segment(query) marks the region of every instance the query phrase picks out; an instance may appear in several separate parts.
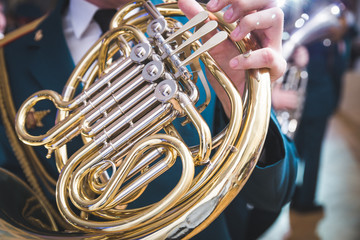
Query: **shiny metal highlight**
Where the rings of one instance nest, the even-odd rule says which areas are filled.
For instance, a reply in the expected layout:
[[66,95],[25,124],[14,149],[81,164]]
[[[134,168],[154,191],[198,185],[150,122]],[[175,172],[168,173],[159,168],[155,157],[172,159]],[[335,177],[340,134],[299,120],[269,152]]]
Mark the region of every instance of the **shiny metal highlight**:
[[[174,3],[155,6],[148,0],[125,5],[112,20],[110,29],[88,52],[77,66],[66,84],[62,95],[49,90],[44,90],[31,95],[17,113],[16,130],[20,139],[25,143],[34,146],[44,145],[48,152],[48,156],[55,152],[57,166],[60,173],[56,186],[56,198],[58,209],[66,221],[79,230],[74,233],[85,238],[158,239],[191,238],[209,225],[225,208],[239,192],[255,167],[265,139],[270,115],[270,78],[267,69],[255,69],[249,72],[243,101],[235,86],[210,55],[209,50],[227,39],[229,33],[236,25],[224,23],[221,12],[212,14],[208,23],[209,14],[204,11],[183,26],[171,17],[184,15]],[[199,77],[203,80],[199,59],[204,63],[206,67],[228,94],[231,105],[231,116],[228,126],[218,136],[212,137],[209,128],[200,113],[208,103],[209,95],[204,103],[198,103],[199,93],[195,83]],[[128,209],[128,205],[141,197],[145,189],[153,187],[150,183],[180,160],[182,164],[181,176],[175,188],[159,201],[143,207]],[[41,136],[30,136],[25,126],[27,112],[42,100],[51,100],[58,109],[57,124]],[[194,125],[199,139],[199,146],[187,146],[171,121],[183,116],[185,123]],[[250,35],[235,44],[241,54],[259,48],[255,39]],[[84,145],[68,158],[66,147],[74,137],[81,135]],[[216,28],[221,30],[204,44],[197,40],[206,33]],[[81,83],[84,87],[82,93],[74,97],[76,90]],[[195,176],[195,168],[201,165],[203,169]],[[131,10],[139,8],[138,14],[130,16]],[[203,25],[192,34],[187,30]],[[69,233],[59,233],[68,238]]]

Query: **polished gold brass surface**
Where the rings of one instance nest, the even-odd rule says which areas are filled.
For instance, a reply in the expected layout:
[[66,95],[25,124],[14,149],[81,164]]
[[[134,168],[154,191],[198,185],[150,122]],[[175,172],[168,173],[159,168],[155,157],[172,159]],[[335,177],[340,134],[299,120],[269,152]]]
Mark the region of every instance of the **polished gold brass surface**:
[[[205,24],[209,14],[204,11],[182,26],[173,17],[184,15],[173,2],[154,7],[148,0],[127,5],[118,12],[112,21],[110,30],[92,47],[77,66],[66,84],[62,95],[49,90],[44,90],[31,95],[18,111],[16,129],[19,137],[24,143],[34,146],[44,145],[48,150],[48,157],[54,152],[60,174],[56,187],[56,200],[61,215],[85,237],[102,238],[143,239],[191,238],[209,225],[225,208],[242,188],[256,165],[267,131],[270,114],[270,78],[267,69],[255,69],[247,72],[247,82],[243,100],[231,81],[207,51],[225,40],[234,26],[222,22],[222,13],[210,14],[211,21]],[[195,84],[197,79],[203,80],[199,59],[225,90],[231,102],[231,115],[228,126],[216,137],[212,138],[209,128],[200,113],[206,107],[209,98],[202,104],[198,103],[199,93]],[[127,209],[127,205],[139,198],[146,188],[151,188],[151,182],[171,168],[178,158],[182,164],[182,174],[175,188],[159,201],[143,207]],[[26,127],[26,115],[37,103],[44,100],[51,100],[58,109],[57,124],[43,135],[33,136],[28,133]],[[184,117],[186,123],[194,125],[199,139],[199,146],[187,146],[172,123],[177,117]],[[241,53],[258,49],[257,41],[249,34],[244,40],[234,43]],[[66,147],[74,137],[82,135],[84,145],[74,154],[68,157]],[[197,39],[215,28],[221,30],[203,44]],[[83,92],[75,97],[76,89],[83,84]],[[143,8],[134,15],[128,15],[132,10],[139,7]],[[195,175],[195,167],[203,168]],[[167,134],[159,134],[162,129]],[[196,26],[194,33],[189,32]]]

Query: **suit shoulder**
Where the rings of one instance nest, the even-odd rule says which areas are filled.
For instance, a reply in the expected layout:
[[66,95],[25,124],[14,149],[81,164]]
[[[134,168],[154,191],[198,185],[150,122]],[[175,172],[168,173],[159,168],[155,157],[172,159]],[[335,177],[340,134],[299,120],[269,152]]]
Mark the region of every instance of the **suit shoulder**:
[[6,34],[4,38],[0,40],[0,47],[3,47],[10,43],[11,43],[25,35],[34,31],[37,27],[47,16],[48,15],[45,15],[41,17],[11,32],[7,34]]

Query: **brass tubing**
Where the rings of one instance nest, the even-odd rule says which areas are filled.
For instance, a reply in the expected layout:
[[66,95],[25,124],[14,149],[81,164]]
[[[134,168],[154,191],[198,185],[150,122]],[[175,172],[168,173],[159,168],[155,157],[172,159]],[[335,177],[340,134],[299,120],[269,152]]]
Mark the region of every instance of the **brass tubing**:
[[114,63],[114,67],[112,67],[112,70],[107,73],[100,78],[100,79],[93,83],[90,87],[86,89],[78,96],[72,101],[71,105],[69,105],[69,109],[72,109],[84,103],[89,97],[90,96],[94,94],[101,88],[107,84],[119,74],[129,67],[133,64],[132,60],[130,58],[126,58],[119,63],[117,62]]
[[[56,198],[60,212],[67,221],[81,230],[81,238],[162,239],[169,238],[188,239],[194,236],[210,224],[218,216],[240,191],[256,165],[266,135],[270,111],[270,84],[268,70],[256,69],[249,71],[246,77],[249,82],[244,92],[245,102],[241,103],[241,96],[232,83],[210,56],[206,52],[198,55],[228,95],[230,99],[231,109],[231,117],[228,129],[221,132],[222,140],[218,140],[219,146],[209,162],[194,179],[194,163],[206,162],[211,148],[211,137],[207,135],[208,127],[203,125],[201,115],[195,111],[195,101],[179,94],[179,104],[173,102],[175,107],[168,103],[154,104],[155,108],[150,107],[137,115],[134,113],[143,102],[134,101],[135,97],[128,101],[121,100],[115,101],[100,97],[97,92],[104,92],[113,98],[124,85],[114,87],[113,79],[87,96],[88,105],[72,110],[75,114],[64,120],[70,113],[68,109],[60,109],[58,116],[68,127],[62,129],[64,133],[63,138],[54,139],[53,145],[68,141],[80,128],[73,118],[77,116],[83,120],[85,115],[96,111],[107,114],[123,112],[123,103],[130,109],[117,119],[106,122],[106,127],[92,138],[86,139],[87,143],[67,161],[66,145],[59,148],[56,152],[61,172],[57,183]],[[116,38],[121,35],[127,41],[132,40],[136,43],[138,37],[146,39],[139,29],[143,29],[149,22],[150,17],[141,10],[132,17],[125,11],[141,6],[143,2],[127,6],[117,14],[111,26],[135,23],[136,28],[126,26],[111,30],[104,38],[112,40],[109,46],[101,46],[100,40],[77,67],[64,89],[63,98],[50,92],[40,92],[41,98],[69,105],[79,82],[83,82],[88,86],[83,77],[90,75],[89,82],[96,83],[97,78],[102,79],[103,73],[94,73],[100,69],[93,65],[99,64],[107,67],[109,58],[116,50]],[[134,200],[147,188],[147,184],[168,168],[175,156],[174,152],[178,153],[183,164],[183,170],[180,180],[174,189],[159,202],[137,209],[126,209],[126,203]],[[195,155],[204,157],[197,161],[182,141],[170,135],[152,135],[163,128],[179,115],[178,111],[188,113],[202,139]],[[143,154],[155,148],[162,148],[169,154],[155,163],[150,159],[143,159]],[[260,48],[249,34],[245,39],[236,44],[242,53]],[[165,16],[183,15],[175,4],[160,5],[158,11]],[[184,74],[178,83],[186,88],[185,94],[191,93],[191,85],[197,77],[191,80],[189,74]],[[223,23],[221,14],[210,14],[210,18],[220,20],[219,28],[231,31],[236,26]],[[103,178],[108,167],[117,168],[112,176]],[[73,212],[74,207],[88,212],[77,213]],[[193,50],[197,52],[198,43],[194,43]],[[93,110],[94,105],[101,106],[99,110]],[[136,118],[124,116],[131,113]],[[93,117],[92,122],[96,122],[99,118]],[[146,174],[138,178],[137,173]],[[102,105],[106,105],[111,108],[107,110]],[[176,73],[176,68],[172,68],[171,72]],[[132,91],[120,95],[130,95]],[[191,64],[191,70],[197,69]],[[181,84],[188,80],[190,84]],[[186,58],[185,63],[192,58]],[[168,128],[170,132],[177,133]],[[150,162],[152,166],[147,169]],[[128,80],[134,80],[135,76]]]
[[[81,180],[86,172],[95,164],[97,164],[100,160],[104,160],[108,158],[108,157],[114,149],[119,148],[127,141],[131,139],[135,135],[148,125],[143,123],[145,122],[150,124],[164,114],[165,106],[158,106],[151,111],[144,117],[144,121],[140,122],[141,121],[136,122],[131,129],[128,129],[116,138],[104,146],[104,148],[98,151],[98,155],[93,158],[92,157],[80,166],[73,174],[71,181],[71,187],[70,196],[74,204],[80,209],[86,211],[93,211],[98,208],[104,207],[107,198],[110,193],[109,190],[105,190],[103,194],[98,197],[97,200],[92,200],[86,201],[86,199],[80,199],[81,194],[80,193],[81,185],[82,181]],[[100,138],[96,139],[96,141],[103,142],[105,137],[110,137],[114,131],[109,131],[109,134],[102,134]]]
[[111,42],[115,40],[118,41],[124,41],[124,36],[126,35],[130,35],[135,39],[137,43],[149,43],[149,42],[145,35],[138,29],[131,26],[124,26],[120,28],[115,30],[112,30],[107,33],[105,33],[102,39],[101,44],[97,58],[98,62],[98,75],[101,76],[104,72],[108,71],[106,69],[111,70],[107,68],[107,66],[108,54],[113,55],[114,55],[119,47],[112,45],[111,47]]
[[[169,154],[168,153],[165,149],[166,148],[161,148],[159,147],[144,154],[141,160],[129,173],[125,181],[127,181],[141,171],[143,171],[146,167],[152,163],[163,154],[165,153]],[[92,184],[91,189],[93,189],[98,194],[100,194],[104,189],[104,185],[106,184],[102,184],[102,186],[98,186],[92,182],[89,181],[89,185]],[[109,162],[111,162],[110,160],[108,161],[104,161],[102,165],[96,167],[100,168],[95,171],[105,171],[108,167]],[[109,179],[107,179],[106,182],[107,183]],[[97,173],[93,173],[92,175],[96,174]]]
[[[136,200],[145,189],[150,182],[168,169],[173,165],[175,161],[177,156],[176,151],[172,151],[172,148],[162,147],[157,147],[155,151],[151,151],[151,157],[148,153],[140,159],[140,162],[132,169],[127,177],[126,176],[125,183],[133,171],[137,171],[145,167],[152,162],[157,158],[163,154],[159,153],[162,152],[166,154],[163,160],[158,161],[158,163],[150,169],[143,170],[144,174],[140,176],[133,180],[121,189],[116,199],[115,206],[111,206],[109,204],[110,209],[93,212],[93,214],[111,220],[117,219],[121,219],[124,211],[128,217],[131,213],[137,211],[132,209],[126,210],[122,208],[117,208],[116,206],[122,206]],[[158,149],[163,149],[159,152]],[[140,168],[137,166],[142,165]],[[138,168],[138,170],[134,169]]]
[[[93,124],[91,126],[90,131],[86,132],[82,132],[87,136],[94,136],[100,132],[102,128],[106,127],[107,126],[117,119],[126,112],[138,104],[140,107],[136,109],[137,113],[132,118],[142,112],[140,109],[151,105],[157,101],[155,97],[151,96],[147,97],[154,89],[154,85],[150,84],[148,84],[142,88],[134,97],[135,98],[130,98],[121,104],[117,105],[112,111],[108,113],[104,119],[99,120]],[[145,98],[146,97],[145,101],[141,98]],[[127,115],[129,115],[128,112]]]
[[[147,108],[148,108],[153,105],[139,105],[141,106],[132,109],[128,112],[125,114],[121,114],[120,110],[114,111],[114,115],[120,114],[118,119],[117,119],[109,125],[105,125],[100,122],[101,126],[99,125],[98,129],[93,129],[97,131],[95,135],[99,135],[100,131],[101,130],[106,131],[106,136],[111,136],[120,129],[124,127],[127,124],[131,124],[133,123],[133,119],[139,115],[139,114],[144,113]],[[152,104],[157,102],[155,97],[150,96],[142,102],[145,103],[150,103]]]
[[[66,120],[68,123],[64,123],[65,127],[60,127],[52,129],[46,134],[38,136],[32,136],[28,134],[25,128],[25,121],[27,112],[39,101],[46,99],[53,101],[56,106],[60,109],[65,110],[69,110],[77,106],[84,101],[85,96],[93,92],[96,92],[100,86],[102,86],[108,80],[110,80],[110,77],[104,80],[90,89],[88,92],[83,94],[79,98],[69,102],[63,100],[61,96],[53,91],[45,90],[32,95],[20,108],[16,123],[16,130],[20,138],[26,143],[34,146],[38,146],[46,144],[50,142],[52,138],[53,138],[68,128],[67,127],[77,123],[80,119],[81,115],[75,115],[72,120]],[[136,39],[143,42],[148,42],[148,41],[142,32],[131,26],[122,27],[118,30],[125,32],[132,32]],[[87,55],[89,60],[93,59],[92,55],[96,55],[97,51],[101,46],[101,41],[99,40],[95,45],[93,49],[89,51],[92,54]],[[78,70],[82,64],[91,65],[88,63],[82,63],[77,67],[69,81],[72,83],[74,76],[81,76],[80,72],[76,74]],[[125,68],[132,63],[128,60],[125,60],[121,66]],[[119,71],[114,70],[113,73],[117,73]],[[112,77],[112,71],[108,74]]]
[[[140,75],[137,77],[132,81],[130,81],[124,86],[120,89],[117,90],[106,99],[100,104],[90,112],[85,115],[83,123],[85,125],[85,129],[89,127],[101,116],[102,116],[108,112],[109,110],[117,105],[119,101],[123,100],[125,97],[129,97],[129,93],[144,83],[144,78]],[[139,93],[140,97],[142,97],[142,93],[140,90]],[[151,86],[150,89],[151,91]]]
[[31,109],[36,102],[46,99],[51,100],[61,98],[58,94],[52,91],[45,90],[37,93],[30,97],[22,106],[19,111],[19,117],[16,126],[17,131],[19,136],[22,140],[28,144],[35,146],[47,145],[51,149],[50,145],[56,145],[55,143],[56,141],[67,142],[67,140],[61,140],[63,135],[65,135],[74,127],[76,128],[82,120],[84,115],[93,109],[105,99],[111,95],[113,91],[121,86],[136,75],[142,67],[142,65],[138,65],[140,66],[135,67],[130,71],[128,76],[118,80],[105,91],[102,96],[96,95],[94,101],[88,101],[87,105],[85,105],[76,111],[67,118],[63,120],[52,128],[45,134],[37,136],[33,136],[27,133],[25,126],[26,113]]
[[[176,154],[172,154],[171,150],[166,151],[166,156],[161,160],[160,160],[155,164],[142,173],[142,174],[126,185],[123,188],[115,197],[112,204],[109,204],[108,208],[113,208],[120,203],[123,204],[130,200],[127,196],[131,196],[143,187],[146,186],[159,176],[165,172],[172,167],[176,160]],[[133,200],[135,199],[130,199]]]
[[65,132],[68,128],[77,124],[80,120],[82,114],[79,110],[74,113],[73,117],[67,119],[62,122],[63,125],[56,125],[45,134],[38,136],[33,136],[28,133],[25,128],[26,115],[35,104],[40,101],[45,99],[53,101],[56,105],[58,101],[62,101],[60,95],[52,91],[48,90],[43,90],[33,95],[29,98],[27,100],[21,107],[19,111],[15,127],[19,137],[22,141],[30,145],[35,146],[40,146],[46,144],[53,141],[59,135]]
[[184,143],[173,137],[166,135],[154,135],[140,141],[136,146],[129,154],[124,162],[124,167],[122,171],[117,171],[115,177],[110,180],[111,181],[110,185],[116,185],[120,181],[122,176],[126,175],[129,171],[136,163],[136,159],[150,146],[166,146],[174,148],[178,153],[183,164],[184,169],[181,177],[177,185],[167,196],[157,203],[141,211],[142,213],[137,215],[118,220],[105,222],[98,222],[90,220],[82,219],[73,213],[66,199],[66,185],[72,171],[69,170],[73,168],[74,162],[70,160],[71,164],[67,164],[61,175],[58,184],[60,194],[57,195],[57,200],[59,208],[64,217],[71,223],[82,229],[86,229],[90,228],[95,229],[102,229],[107,232],[122,231],[145,225],[155,217],[163,213],[173,206],[177,199],[183,195],[190,186],[194,172],[194,167],[191,155]]
[[201,165],[207,163],[208,163],[212,147],[211,137],[211,133],[208,125],[204,120],[186,94],[182,93],[179,93],[179,103],[180,105],[184,110],[186,114],[197,130],[199,137],[200,144],[199,145],[199,150],[195,158],[194,157],[195,165]]
[[[156,133],[169,124],[175,119],[178,114],[175,110],[169,113],[171,114],[166,115],[160,119],[158,119],[158,122],[151,126],[145,131],[141,133],[137,136],[139,139],[142,139],[155,133]],[[129,142],[128,144],[124,146],[116,153],[111,157],[111,161],[117,162],[125,156],[128,151],[135,145],[135,142]]]
[[[144,65],[138,65],[131,68],[123,74],[120,75],[109,87],[98,93],[91,98],[91,100],[88,100],[86,110],[83,110],[84,114],[88,113],[89,111],[97,106],[108,98],[115,92],[127,83],[129,82],[136,77],[140,75],[139,72],[143,69]],[[140,77],[135,80],[142,82],[142,78]]]
[[153,19],[157,19],[163,17],[159,11],[157,9],[151,2],[152,1],[146,0],[143,2],[143,6],[146,10],[151,16]]
[[[141,113],[145,113],[145,110],[157,102],[156,98],[152,96],[147,97],[142,103],[144,103],[144,104],[130,110],[122,117],[111,123],[112,125],[103,126],[104,129],[104,126],[108,135],[111,135],[119,129],[123,127],[127,124],[132,124],[135,117],[139,116]],[[116,116],[117,114],[121,114],[122,111],[120,109],[115,111],[112,115]],[[149,104],[150,105],[145,105],[145,104]],[[111,120],[111,115],[110,118]]]
[[[75,93],[76,87],[83,79],[86,72],[94,63],[98,57],[100,48],[102,43],[102,38],[100,38],[88,52],[84,56],[74,70],[66,84],[64,88],[63,96],[63,100],[70,102]],[[112,34],[112,32],[122,31],[123,34],[133,35],[133,38],[139,42],[149,43],[144,34],[136,28],[127,26],[128,27],[124,27],[118,26],[118,28],[107,34]],[[60,172],[64,165],[68,160],[66,149],[65,145],[60,148],[56,150],[55,154],[57,167]],[[64,119],[69,115],[68,111],[61,110],[58,112],[57,119],[59,121]],[[86,82],[90,83],[93,82],[93,79],[90,79]],[[85,87],[90,85],[86,84],[85,83]],[[116,61],[120,63],[120,60]],[[88,140],[85,141],[88,142]]]
[[[144,130],[148,128],[160,118],[167,114],[171,108],[171,104],[162,104],[164,105],[159,105],[155,107],[140,120],[134,123],[128,128],[120,135],[115,138],[111,141],[111,146],[107,148],[100,151],[102,155],[103,154],[107,155],[113,152],[114,148],[120,148],[125,142],[129,141],[138,134]],[[104,135],[111,135],[117,131],[119,123],[115,122],[106,129]]]
[[136,173],[140,172],[144,167],[150,164],[155,161],[155,159],[159,157],[165,152],[165,148],[157,148],[147,153],[142,159],[129,173],[128,178],[129,178],[133,177]]

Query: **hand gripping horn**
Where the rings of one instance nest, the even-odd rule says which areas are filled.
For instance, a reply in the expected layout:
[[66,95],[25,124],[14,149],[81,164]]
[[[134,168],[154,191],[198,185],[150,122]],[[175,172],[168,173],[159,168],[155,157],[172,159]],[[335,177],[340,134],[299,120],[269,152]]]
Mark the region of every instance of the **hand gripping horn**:
[[[203,11],[183,25],[172,17],[184,15],[174,2],[155,6],[148,0],[125,5],[113,18],[110,29],[88,52],[77,66],[66,84],[62,95],[48,90],[38,92],[28,98],[18,112],[16,126],[18,136],[24,143],[34,146],[44,145],[48,150],[48,156],[55,152],[57,166],[60,173],[56,188],[56,199],[58,208],[63,218],[77,229],[76,236],[90,237],[103,236],[125,239],[170,239],[191,238],[209,225],[226,207],[241,190],[256,165],[266,135],[270,113],[270,76],[266,69],[257,69],[246,72],[247,82],[242,98],[230,80],[207,51],[228,38],[228,33],[236,26],[222,22],[222,13],[211,14],[209,22],[209,12]],[[212,138],[209,127],[200,114],[207,106],[210,98],[199,60],[225,90],[231,102],[231,115],[227,128]],[[51,100],[58,109],[57,124],[43,135],[31,136],[25,126],[27,113],[41,100]],[[144,192],[157,187],[151,184],[177,162],[182,163],[182,172],[175,187],[158,201],[145,206],[130,208],[134,201],[142,198]],[[178,118],[183,118],[183,124],[192,124],[196,130],[194,137],[199,138],[199,146],[187,146],[172,122]],[[241,53],[257,49],[258,45],[251,34],[235,44]],[[83,146],[68,158],[66,147],[74,137],[79,135],[83,138]],[[207,98],[199,104],[199,92],[195,82],[199,79],[204,86]],[[206,34],[216,29],[217,33],[204,43],[199,40]],[[76,96],[76,90],[81,84],[84,89]]]

